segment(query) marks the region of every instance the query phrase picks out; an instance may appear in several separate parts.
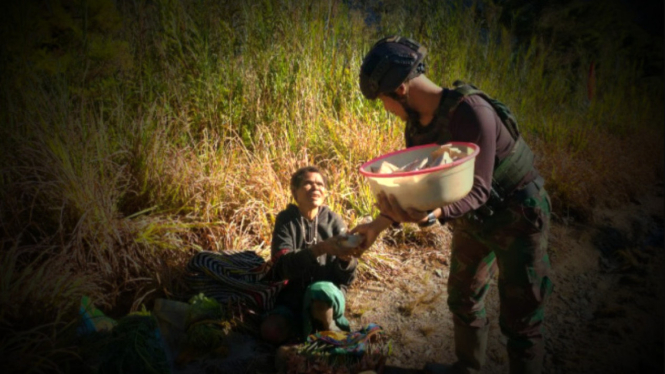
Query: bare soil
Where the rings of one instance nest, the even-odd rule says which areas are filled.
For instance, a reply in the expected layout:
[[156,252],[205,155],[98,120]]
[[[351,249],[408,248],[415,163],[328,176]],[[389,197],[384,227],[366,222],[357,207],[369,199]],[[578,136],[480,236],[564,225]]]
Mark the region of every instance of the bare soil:
[[[547,340],[544,373],[664,373],[664,339],[665,331],[663,309],[664,294],[663,203],[662,184],[649,195],[619,207],[596,209],[591,224],[581,225],[555,215],[551,233],[549,251],[553,269],[552,276],[554,290],[546,308],[545,327]],[[428,362],[451,363],[455,360],[452,317],[446,304],[446,287],[451,234],[445,225],[425,235],[438,241],[434,247],[413,246],[399,250],[385,248],[389,267],[375,278],[359,282],[348,294],[347,314],[354,328],[372,322],[381,325],[394,340],[394,354],[387,360],[388,372],[418,372]],[[508,361],[504,338],[498,326],[498,287],[493,283],[485,304],[491,322],[486,373],[508,373]]]

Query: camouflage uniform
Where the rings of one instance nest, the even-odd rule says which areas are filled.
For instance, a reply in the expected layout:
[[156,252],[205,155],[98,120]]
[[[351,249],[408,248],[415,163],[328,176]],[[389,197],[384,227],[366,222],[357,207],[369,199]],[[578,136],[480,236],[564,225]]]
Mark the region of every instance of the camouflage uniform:
[[497,269],[499,270],[498,283],[500,298],[500,329],[508,338],[508,352],[512,359],[529,360],[544,354],[543,330],[544,305],[552,290],[549,274],[550,264],[547,252],[547,239],[550,221],[550,199],[544,188],[539,189],[533,181],[507,201],[505,207],[486,217],[474,212],[452,222],[453,234],[450,274],[448,282],[448,303],[456,323],[479,328],[488,324],[483,300]]
[[[486,330],[480,335],[486,335],[488,321],[484,305],[484,299],[494,274],[499,271],[498,283],[500,298],[500,324],[502,332],[508,337],[508,350],[511,360],[511,367],[519,368],[521,362],[530,362],[530,367],[539,367],[544,353],[543,326],[544,306],[553,288],[549,276],[550,264],[547,252],[547,238],[549,230],[551,207],[549,196],[543,187],[543,179],[533,166],[533,155],[522,139],[513,116],[502,104],[494,107],[493,116],[482,117],[476,114],[493,99],[485,96],[464,96],[453,90],[445,90],[436,116],[429,126],[421,126],[413,119],[408,120],[405,135],[407,147],[432,143],[444,144],[453,141],[472,141],[478,138],[481,153],[495,150],[490,183],[487,183],[488,155],[476,157],[474,189],[465,199],[442,208],[442,220],[451,223],[453,234],[450,275],[448,282],[448,305],[454,316],[455,325],[464,329]],[[478,135],[495,126],[497,137]],[[492,189],[489,198],[481,198],[480,190],[485,188]],[[475,357],[471,366],[482,367],[482,359]],[[540,369],[530,370],[515,369],[516,372],[539,372]],[[504,188],[509,192],[500,194],[494,189]],[[479,189],[476,184],[485,184]]]

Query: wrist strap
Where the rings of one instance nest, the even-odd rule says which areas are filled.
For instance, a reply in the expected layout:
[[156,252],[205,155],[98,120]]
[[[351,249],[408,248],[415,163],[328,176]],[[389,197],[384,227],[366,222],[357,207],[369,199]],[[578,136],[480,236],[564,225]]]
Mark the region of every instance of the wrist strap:
[[437,222],[437,218],[435,216],[433,212],[430,212],[427,217],[427,221],[422,223],[419,223],[418,226],[422,228],[424,227],[428,227],[433,225]]

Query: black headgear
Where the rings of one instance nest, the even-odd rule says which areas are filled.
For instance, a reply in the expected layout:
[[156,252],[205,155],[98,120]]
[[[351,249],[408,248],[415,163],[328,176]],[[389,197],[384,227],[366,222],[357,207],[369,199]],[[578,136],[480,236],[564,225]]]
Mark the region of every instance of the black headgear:
[[411,39],[397,36],[390,36],[377,41],[365,57],[361,66],[359,81],[361,91],[366,98],[372,100],[376,99],[379,94],[393,91],[406,80],[416,77],[425,71],[423,60],[427,54],[427,49]]

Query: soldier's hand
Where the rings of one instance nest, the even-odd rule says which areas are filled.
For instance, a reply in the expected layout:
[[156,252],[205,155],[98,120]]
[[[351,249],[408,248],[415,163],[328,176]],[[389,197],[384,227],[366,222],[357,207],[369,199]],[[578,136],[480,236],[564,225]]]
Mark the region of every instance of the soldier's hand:
[[428,212],[426,211],[422,211],[412,208],[408,208],[407,211],[409,215],[413,220],[412,222],[418,223],[419,224],[426,223],[428,220]]
[[396,222],[406,222],[419,223],[426,219],[428,213],[425,211],[421,211],[414,208],[403,208],[399,203],[393,194],[387,195],[383,191],[378,194],[376,206],[380,210],[382,214],[386,215],[391,218]]
[[361,224],[357,226],[350,231],[350,234],[358,234],[362,236],[362,239],[359,245],[355,249],[355,257],[360,257],[366,250],[370,248],[377,238],[379,234],[389,226],[390,226],[390,221],[383,217],[376,218],[377,219],[367,223]]

